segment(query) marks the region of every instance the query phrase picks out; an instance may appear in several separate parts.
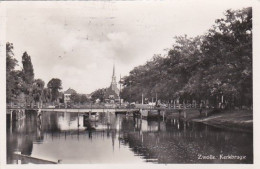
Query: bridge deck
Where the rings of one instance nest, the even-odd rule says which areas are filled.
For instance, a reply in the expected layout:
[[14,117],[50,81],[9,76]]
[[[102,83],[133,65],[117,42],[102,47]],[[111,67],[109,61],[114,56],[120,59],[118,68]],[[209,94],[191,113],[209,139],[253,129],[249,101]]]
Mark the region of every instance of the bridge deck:
[[120,112],[137,111],[140,109],[113,109],[109,108],[99,109],[90,109],[92,108],[84,109],[49,109],[43,108],[45,109],[41,109],[41,111],[47,111],[62,112],[78,112],[82,113],[86,112],[84,113],[93,112]]
[[[139,111],[140,109],[145,110],[169,110],[167,111],[176,110],[183,110],[183,108],[179,109],[179,108],[145,108],[41,108],[40,110],[43,111],[63,112],[73,112],[77,113],[78,112],[82,113],[95,112],[128,112]],[[7,109],[6,113],[9,114],[11,113],[9,112],[13,110],[39,110],[38,108],[31,109],[19,108],[7,108]],[[197,108],[185,108],[188,109],[199,109]],[[10,111],[8,111],[9,109]]]

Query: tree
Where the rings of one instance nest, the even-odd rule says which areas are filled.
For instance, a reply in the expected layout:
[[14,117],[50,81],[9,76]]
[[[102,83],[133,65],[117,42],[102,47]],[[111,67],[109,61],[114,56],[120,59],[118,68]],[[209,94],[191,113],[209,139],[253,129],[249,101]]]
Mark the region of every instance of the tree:
[[13,44],[8,42],[6,44],[6,99],[7,103],[11,102],[13,100],[14,96],[12,89],[13,89],[15,84],[15,80],[13,74],[14,69],[17,64],[17,60],[14,58],[13,49]]
[[39,79],[35,79],[37,80],[34,80],[32,93],[34,100],[37,104],[37,102],[42,102],[43,93],[44,87],[45,84],[43,80]]
[[80,101],[80,94],[79,94],[75,92],[76,93],[72,93],[70,97],[71,101],[74,103],[79,103]]
[[33,66],[31,61],[31,57],[26,53],[28,52],[24,52],[22,58],[23,71],[24,75],[24,81],[28,84],[32,84],[34,80],[34,71]]
[[33,64],[32,66],[31,57],[26,53],[28,52],[24,52],[22,56],[22,66],[23,64],[22,70],[22,74],[21,74],[23,81],[21,85],[22,85],[22,91],[25,95],[27,105],[32,105],[34,101],[33,91],[34,73]]
[[199,88],[201,83],[199,67],[200,67],[201,57],[201,49],[200,51],[202,37],[200,36],[193,38],[188,38],[186,35],[184,36],[175,37],[176,41],[171,50],[169,50],[167,60],[169,60],[165,62],[165,67],[167,68],[167,72],[169,79],[169,84],[167,88],[173,88],[169,92],[173,99],[179,98],[189,100],[193,99],[195,97],[201,99],[201,94],[197,91],[204,91]]
[[145,64],[134,68],[128,75],[123,78],[123,88],[121,96],[124,100],[137,101],[141,99],[141,94],[144,94],[145,97],[154,98],[156,94],[161,100],[168,101],[175,99],[179,99],[183,101],[191,100],[208,100],[215,104],[221,101],[224,96],[225,101],[234,105],[241,105],[252,106],[252,15],[252,8],[245,8],[245,9],[233,11],[227,10],[224,18],[218,19],[210,30],[204,35],[191,38],[184,36],[175,37],[175,42],[166,56],[155,55],[152,59]]
[[59,90],[62,89],[62,83],[60,79],[56,78],[52,78],[48,83],[47,86],[51,91],[51,101],[57,101],[57,100],[59,96]]
[[230,102],[234,102],[234,99],[240,101],[235,104],[252,106],[252,8],[245,8],[245,9],[233,11],[228,9],[225,14],[225,18],[217,19],[215,24],[205,37],[202,48],[204,54],[204,58],[203,62],[205,63],[207,70],[205,73],[205,79],[208,83],[208,85],[211,90],[211,95],[221,96],[220,95],[224,96]]
[[42,99],[43,103],[47,103],[51,102],[52,98],[51,89],[47,88],[44,88],[43,91]]
[[88,99],[86,95],[84,94],[83,93],[80,97],[80,102],[83,104],[89,101],[88,100]]
[[6,72],[9,73],[14,70],[15,66],[17,65],[17,61],[14,57],[13,48],[13,44],[8,42],[6,44]]
[[17,61],[14,57],[13,48],[13,44],[8,42],[6,44],[6,102],[8,103],[16,101],[17,97],[18,96],[20,95],[22,88],[21,89],[22,84],[22,80],[21,78],[22,74],[21,71],[17,70],[15,70],[15,66],[17,66]]
[[91,94],[91,100],[95,102],[98,98],[101,102],[104,102],[105,97],[104,99],[105,89],[99,89],[95,91]]

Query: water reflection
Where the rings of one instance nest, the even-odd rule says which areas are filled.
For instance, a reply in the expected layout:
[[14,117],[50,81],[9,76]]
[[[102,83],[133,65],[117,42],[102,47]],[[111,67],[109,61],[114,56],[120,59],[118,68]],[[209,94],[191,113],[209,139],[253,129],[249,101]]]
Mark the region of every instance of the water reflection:
[[[41,117],[38,117],[36,113],[30,112],[26,112],[26,118],[10,123],[7,117],[7,163],[17,163],[17,159],[14,158],[13,152],[21,152],[21,154],[48,160],[56,161],[60,160],[63,163],[144,163],[148,162],[157,163],[253,163],[253,141],[252,134],[248,133],[234,132],[214,128],[206,125],[182,121],[178,119],[174,119],[163,121],[149,121],[138,118],[135,118],[123,115],[116,115],[110,112],[105,112],[98,115],[88,115],[80,113],[58,112],[43,112]],[[238,156],[246,156],[246,159],[240,160],[230,160],[219,159],[220,154]],[[215,159],[198,159],[200,155],[207,156],[211,155],[218,157]],[[21,163],[29,163],[29,161],[22,160]]]

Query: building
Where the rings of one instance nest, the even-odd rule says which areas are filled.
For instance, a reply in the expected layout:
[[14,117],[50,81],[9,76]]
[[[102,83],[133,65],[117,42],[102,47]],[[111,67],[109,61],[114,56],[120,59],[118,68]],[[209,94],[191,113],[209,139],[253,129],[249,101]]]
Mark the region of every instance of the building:
[[71,96],[74,92],[75,93],[77,92],[73,89],[70,88],[64,92],[64,102],[66,106],[68,102],[69,103],[71,100]]
[[115,66],[113,66],[113,70],[112,77],[111,85],[107,88],[104,94],[105,102],[114,103],[115,101],[119,101],[120,98],[119,97],[120,92],[117,86],[116,78],[115,73]]

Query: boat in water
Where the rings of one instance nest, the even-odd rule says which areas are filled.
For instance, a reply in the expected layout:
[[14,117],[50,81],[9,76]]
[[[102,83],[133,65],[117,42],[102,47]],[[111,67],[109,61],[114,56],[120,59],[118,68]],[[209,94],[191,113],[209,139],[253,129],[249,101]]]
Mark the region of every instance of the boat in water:
[[86,113],[84,116],[83,114],[84,120],[84,121],[87,120],[93,122],[99,121],[99,117],[100,119],[99,114],[100,113],[94,112],[90,112]]
[[163,118],[163,117],[165,113],[165,111],[159,110],[140,110],[141,116],[143,119],[150,119],[157,118],[155,119],[159,118]]

